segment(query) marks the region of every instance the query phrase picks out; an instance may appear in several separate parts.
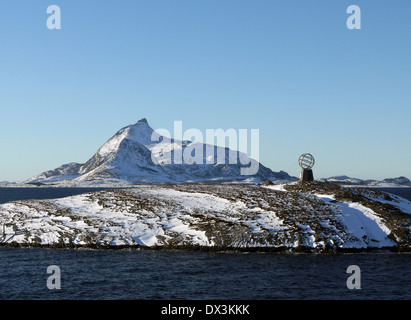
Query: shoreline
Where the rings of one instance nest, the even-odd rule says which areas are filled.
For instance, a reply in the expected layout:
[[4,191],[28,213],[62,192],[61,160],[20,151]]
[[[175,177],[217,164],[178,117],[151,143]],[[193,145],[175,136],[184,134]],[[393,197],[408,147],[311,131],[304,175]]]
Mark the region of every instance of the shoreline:
[[153,246],[151,247],[139,245],[113,245],[91,244],[82,245],[74,244],[42,244],[9,242],[11,243],[0,243],[0,248],[26,248],[70,250],[87,250],[110,251],[130,250],[141,251],[165,251],[219,253],[266,253],[289,254],[352,254],[375,253],[391,253],[396,254],[407,253],[411,253],[411,248],[402,246],[374,248],[350,248],[330,247],[319,249],[307,247],[297,247],[293,248],[287,247],[231,247],[209,246],[190,245],[178,246]]

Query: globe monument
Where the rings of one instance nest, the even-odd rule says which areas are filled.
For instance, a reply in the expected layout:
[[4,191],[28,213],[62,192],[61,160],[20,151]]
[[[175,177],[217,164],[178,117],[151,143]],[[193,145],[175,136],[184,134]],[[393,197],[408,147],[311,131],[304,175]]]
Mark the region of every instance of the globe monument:
[[303,153],[299,158],[298,162],[299,164],[302,169],[300,176],[300,180],[301,182],[305,182],[314,181],[314,178],[312,168],[313,167],[315,163],[315,159],[312,155],[308,153]]

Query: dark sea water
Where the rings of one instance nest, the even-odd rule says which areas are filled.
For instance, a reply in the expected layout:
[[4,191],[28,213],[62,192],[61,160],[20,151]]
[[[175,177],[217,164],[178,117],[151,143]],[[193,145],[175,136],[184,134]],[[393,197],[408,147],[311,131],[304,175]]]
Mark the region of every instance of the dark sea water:
[[[399,254],[384,252],[345,254],[286,254],[264,253],[239,253],[227,252],[221,253],[133,250],[42,249],[38,248],[9,248],[1,247],[0,252],[0,299],[22,300],[45,299],[50,300],[59,299],[70,300],[74,299],[113,300],[145,299],[149,300],[172,299],[264,300],[281,299],[370,299],[407,300],[411,299],[411,254]],[[34,188],[20,189],[0,188],[0,203],[17,199],[50,198],[91,191],[91,189],[56,189]],[[46,282],[52,274],[47,274],[47,268],[52,265],[60,267],[61,289],[49,289]],[[348,289],[346,280],[352,275],[346,271],[349,265],[359,266],[358,281],[360,289]],[[405,198],[411,199],[411,189],[400,190]],[[396,193],[394,189],[390,189],[390,193]]]
[[402,197],[411,201],[411,188],[407,188],[409,187],[405,188],[374,188],[388,193],[391,193]]
[[0,188],[0,204],[11,201],[21,200],[38,199],[48,199],[59,198],[73,195],[95,191],[104,189],[102,188],[64,188],[42,187],[12,188],[14,187],[6,188]]
[[[322,255],[316,254],[220,253],[184,252],[170,251],[138,251],[134,250],[120,251],[81,250],[25,248],[0,248],[0,299],[204,299],[271,299],[411,299],[411,255],[407,254],[379,253]],[[61,274],[61,288],[52,290],[47,288],[47,268],[50,264],[59,266]],[[346,272],[349,265],[357,265],[361,271],[361,289],[348,289],[346,283],[349,276]]]

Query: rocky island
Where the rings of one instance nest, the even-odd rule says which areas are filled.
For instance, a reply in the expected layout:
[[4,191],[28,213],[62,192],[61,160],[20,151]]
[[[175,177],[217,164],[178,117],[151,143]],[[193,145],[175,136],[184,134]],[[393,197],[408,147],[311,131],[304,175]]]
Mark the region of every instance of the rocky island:
[[396,251],[411,251],[410,227],[411,219],[411,202],[397,196],[368,188],[346,188],[332,183],[320,182],[303,183],[292,182],[278,185],[247,184],[186,183],[178,184],[143,184],[130,188],[104,190],[52,200],[27,200],[10,202],[0,206],[0,224],[3,232],[0,244],[10,246],[36,246],[70,248],[136,248],[159,249],[266,251],[283,252],[347,252],[377,249],[386,249]]
[[[69,163],[30,178],[23,185],[35,187],[70,187],[103,186],[107,189],[57,199],[41,200],[22,200],[0,204],[0,245],[11,246],[35,246],[73,248],[126,248],[212,250],[331,252],[383,249],[398,251],[411,251],[410,229],[411,202],[397,196],[368,188],[368,182],[361,183],[362,187],[352,187],[353,179],[345,176],[339,176],[323,181],[301,183],[283,171],[275,172],[253,159],[249,159],[238,151],[212,145],[172,139],[160,135],[149,126],[145,118],[136,123],[122,128],[100,147],[86,163]],[[193,150],[202,151],[199,163],[174,164],[176,152],[192,155]],[[258,172],[250,177],[242,175],[243,161],[231,163],[230,156],[234,159],[248,159],[249,165],[258,165]],[[393,181],[407,186],[410,182],[404,176]],[[222,160],[218,155],[225,155]]]

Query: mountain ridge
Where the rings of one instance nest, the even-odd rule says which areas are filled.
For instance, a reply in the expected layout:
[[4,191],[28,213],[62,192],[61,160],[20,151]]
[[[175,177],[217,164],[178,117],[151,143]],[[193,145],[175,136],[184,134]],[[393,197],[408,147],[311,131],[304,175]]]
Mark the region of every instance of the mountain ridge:
[[392,178],[386,178],[382,180],[366,179],[366,180],[358,178],[354,178],[344,175],[338,176],[330,176],[332,177],[318,179],[318,181],[323,182],[331,182],[341,184],[349,185],[372,186],[378,186],[382,187],[387,186],[387,187],[392,186],[398,186],[411,187],[411,180],[403,176]]

